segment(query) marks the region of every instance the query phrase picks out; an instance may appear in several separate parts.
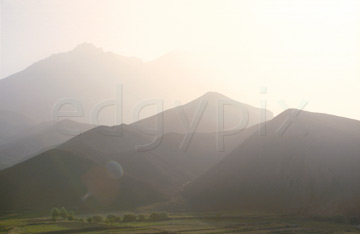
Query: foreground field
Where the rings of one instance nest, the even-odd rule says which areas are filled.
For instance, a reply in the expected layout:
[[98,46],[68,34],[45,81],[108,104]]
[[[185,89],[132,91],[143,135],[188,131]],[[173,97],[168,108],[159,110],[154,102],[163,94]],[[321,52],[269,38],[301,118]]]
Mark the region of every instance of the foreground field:
[[360,229],[357,226],[351,225],[347,222],[340,219],[327,219],[317,220],[305,218],[286,217],[257,215],[203,215],[171,214],[169,220],[163,221],[150,221],[118,222],[109,224],[105,221],[97,223],[90,223],[86,222],[86,216],[78,217],[72,221],[68,221],[62,220],[54,222],[48,217],[36,218],[17,217],[8,215],[0,217],[0,234],[12,233],[10,234],[31,233],[54,234],[68,233],[87,234],[135,233],[146,234],[193,233],[199,234],[242,233],[339,233],[360,233]]

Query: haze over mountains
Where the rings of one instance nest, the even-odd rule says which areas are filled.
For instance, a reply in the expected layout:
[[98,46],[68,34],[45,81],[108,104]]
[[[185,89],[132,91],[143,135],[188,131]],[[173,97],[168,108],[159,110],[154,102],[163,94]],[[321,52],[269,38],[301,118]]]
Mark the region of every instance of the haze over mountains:
[[32,121],[23,115],[9,111],[0,111],[0,170],[16,164],[41,152],[57,146],[62,143],[83,132],[90,129],[95,126],[87,124],[83,124],[68,120],[61,120],[57,122],[45,122],[38,124]]
[[[138,207],[142,205],[166,200],[177,195],[182,186],[201,174],[218,162],[248,136],[259,128],[253,125],[261,122],[260,114],[262,113],[259,109],[236,102],[217,93],[208,93],[203,96],[183,106],[167,110],[162,114],[164,122],[164,133],[159,144],[144,150],[137,150],[137,146],[145,145],[154,142],[154,136],[142,133],[139,127],[156,122],[157,115],[153,116],[130,125],[122,125],[117,128],[101,126],[88,131],[51,150],[47,151],[24,162],[0,172],[0,181],[4,182],[3,187],[11,197],[4,195],[1,199],[0,210],[28,208],[35,209],[42,209],[59,204],[65,204],[80,208],[96,207],[100,208],[131,207]],[[220,153],[216,147],[217,136],[216,129],[216,110],[218,100],[227,100],[234,104],[243,105],[248,117],[249,127],[245,129],[246,125],[236,134],[225,138],[226,151]],[[188,145],[184,147],[183,142],[188,132],[183,129],[181,120],[178,116],[179,109],[182,109],[190,120],[196,115],[197,110],[195,106],[203,102],[207,103],[197,129],[193,133]],[[125,175],[120,178],[112,178],[106,169],[109,163],[117,163]],[[232,113],[241,120],[242,115],[235,110],[227,110],[227,114]],[[91,202],[84,202],[81,198],[87,194]],[[50,199],[49,194],[68,194],[65,196],[56,196]],[[49,178],[59,180],[58,184],[54,186]],[[26,177],[35,169],[36,173],[30,179]],[[10,176],[14,176],[10,183],[4,183]],[[27,190],[21,192],[17,188],[25,186]],[[268,118],[272,116],[272,112],[266,112]],[[77,163],[70,165],[73,159]],[[37,198],[31,201],[31,197]],[[103,194],[105,190],[107,194]]]
[[[273,118],[272,112],[239,102],[216,92],[208,92],[189,102],[173,108],[163,108],[163,97],[167,102],[183,92],[191,92],[191,83],[199,74],[170,54],[155,61],[146,63],[135,58],[127,58],[103,51],[89,44],[83,44],[69,52],[55,55],[34,64],[25,70],[0,81],[0,170],[0,187],[0,211],[28,210],[47,210],[55,206],[65,206],[80,210],[131,209],[162,203],[172,203],[198,211],[257,211],[275,213],[337,215],[360,212],[359,200],[360,192],[358,166],[360,162],[360,121],[329,115],[290,109]],[[117,98],[123,98],[119,112],[107,107]],[[100,124],[111,125],[119,113],[123,115],[125,123],[109,127]],[[150,115],[148,107],[155,107],[157,114]],[[123,83],[123,94],[116,86]]]
[[[78,112],[72,120],[85,123],[98,124],[97,116],[101,124],[110,125],[122,123],[116,120],[114,106],[99,111],[95,110],[107,101],[112,100],[118,100],[117,104],[122,103],[122,107],[118,106],[118,111],[122,111],[124,123],[134,122],[132,112],[139,102],[155,98],[165,100],[164,104],[166,108],[172,107],[176,98],[183,97],[183,90],[187,90],[187,93],[198,93],[198,86],[196,82],[203,78],[204,74],[190,66],[184,65],[181,59],[175,59],[176,54],[170,54],[151,62],[146,63],[136,58],[125,57],[104,51],[87,42],[78,46],[71,51],[53,55],[34,64],[22,71],[0,80],[0,109],[12,111],[23,115],[37,123],[56,119],[55,110]],[[63,100],[70,100],[71,104],[60,106]],[[154,114],[152,109],[147,116]],[[122,84],[122,92],[120,86]]]
[[[360,160],[359,155],[360,125],[359,121],[329,115],[289,109],[266,123],[266,135],[260,130],[263,124],[252,126],[233,136],[227,142],[227,152],[216,152],[216,133],[195,133],[187,150],[182,150],[180,146],[185,134],[179,133],[165,133],[159,145],[151,150],[137,151],[136,146],[152,142],[154,137],[141,133],[136,125],[121,125],[122,136],[110,135],[115,128],[102,126],[92,129],[55,148],[0,172],[0,182],[5,192],[1,195],[0,211],[26,209],[39,210],[61,205],[87,210],[119,209],[130,209],[172,200],[183,195],[184,199],[172,201],[182,206],[186,205],[190,210],[203,211],[256,211],[274,213],[325,215],[346,215],[359,212],[358,200],[360,189],[357,182],[360,178],[357,168]],[[171,109],[162,114],[165,116],[175,110]]]
[[357,168],[360,162],[360,121],[353,120],[324,114],[313,113],[290,109],[284,112],[267,123],[267,136],[254,134],[246,139],[242,144],[211,169],[188,185],[185,189],[185,194],[194,209],[213,210],[252,210],[301,214],[341,215],[359,211],[358,200],[360,189],[358,182],[360,178],[360,174]]
[[9,167],[47,150],[57,146],[65,142],[73,137],[94,127],[95,126],[79,123],[69,120],[64,120],[52,123],[50,122],[46,122],[29,126],[25,130],[23,129],[17,133],[7,135],[0,143],[0,170]]
[[14,112],[1,110],[0,113],[0,126],[1,130],[0,135],[0,142],[4,142],[4,140],[10,137],[22,132],[27,129],[34,124],[33,123],[30,119],[29,119],[22,115]]

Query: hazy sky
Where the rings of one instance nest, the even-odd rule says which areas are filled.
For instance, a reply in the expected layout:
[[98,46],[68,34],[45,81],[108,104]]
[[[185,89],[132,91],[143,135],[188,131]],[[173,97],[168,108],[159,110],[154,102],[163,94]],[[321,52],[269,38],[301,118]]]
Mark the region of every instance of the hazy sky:
[[[360,95],[359,89],[360,85],[360,1],[356,0],[242,0],[227,1],[197,0],[185,1],[157,0],[6,0],[1,0],[1,78],[23,69],[31,64],[52,54],[70,50],[81,42],[90,42],[109,51],[123,55],[134,56],[147,60],[151,60],[175,49],[185,50],[207,55],[207,62],[217,65],[222,74],[221,80],[209,81],[209,88],[227,95],[235,99],[258,106],[261,99],[267,99],[269,108],[278,114],[282,109],[277,103],[281,99],[292,107],[297,107],[298,103],[306,99],[309,103],[306,110],[323,112],[360,119],[360,110],[358,102]],[[260,95],[258,89],[263,86],[267,87],[267,95]]]

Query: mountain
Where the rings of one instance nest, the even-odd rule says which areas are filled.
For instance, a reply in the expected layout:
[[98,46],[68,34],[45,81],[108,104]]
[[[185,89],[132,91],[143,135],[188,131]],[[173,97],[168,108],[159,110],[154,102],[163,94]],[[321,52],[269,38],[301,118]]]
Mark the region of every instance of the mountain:
[[[120,123],[115,116],[121,112],[124,124],[133,122],[132,111],[137,105],[145,100],[156,99],[167,100],[163,103],[165,109],[172,107],[176,97],[185,100],[194,96],[201,90],[207,89],[195,83],[205,75],[194,68],[182,65],[181,61],[164,56],[154,61],[147,63],[132,57],[126,57],[107,52],[89,43],[85,43],[78,46],[69,52],[56,54],[33,64],[24,70],[0,80],[0,110],[7,110],[21,114],[38,123],[51,121],[59,115],[70,115],[62,112],[76,111],[76,116],[71,120],[98,125],[97,118],[101,124],[112,126]],[[118,111],[117,113],[114,106],[103,108],[99,108],[106,105],[108,100],[117,100]],[[144,110],[145,116],[149,116],[155,113],[151,110]],[[187,90],[186,96],[182,90]]]
[[5,142],[7,138],[8,138],[22,132],[26,130],[34,124],[31,120],[24,116],[20,114],[14,112],[2,110],[0,112],[0,130],[1,128],[0,135],[0,144]]
[[[57,103],[66,98],[71,98],[72,104],[79,105],[74,107],[73,105],[60,109],[63,111],[78,110],[78,106],[84,110],[84,116],[81,115],[75,119],[80,122],[89,122],[91,109],[92,111],[97,104],[115,97],[117,83],[123,83],[125,87],[130,86],[129,81],[139,84],[143,81],[139,78],[144,66],[143,62],[137,59],[122,57],[105,51],[85,42],[69,52],[57,54],[51,56],[34,64],[22,71],[0,80],[0,109],[10,110],[24,115],[38,123],[52,121],[55,114],[53,110]],[[139,83],[133,81],[139,79]],[[110,121],[110,117],[104,120]],[[145,80],[143,84],[147,84]]]
[[[164,120],[164,134],[159,135],[159,144],[147,149],[140,149],[136,147],[154,142],[154,135],[144,133],[140,127],[149,123],[154,123],[158,115],[153,116],[129,125],[124,124],[112,127],[100,126],[92,129],[72,138],[54,149],[44,152],[24,162],[4,170],[0,175],[0,182],[8,180],[11,175],[19,174],[16,180],[11,180],[3,190],[12,197],[20,196],[18,188],[22,188],[26,184],[34,183],[33,179],[28,183],[26,177],[21,176],[27,172],[32,172],[33,168],[50,167],[56,167],[57,161],[51,161],[51,157],[57,159],[60,165],[70,163],[73,157],[78,164],[74,164],[69,168],[70,172],[58,170],[41,170],[41,176],[48,178],[36,182],[36,197],[47,198],[47,203],[43,203],[39,200],[29,197],[27,201],[17,203],[4,195],[2,197],[5,210],[19,209],[26,208],[27,203],[32,204],[31,209],[50,207],[66,203],[80,209],[83,208],[82,203],[75,198],[86,191],[76,190],[86,173],[92,167],[106,168],[114,164],[123,171],[124,176],[120,178],[120,183],[126,178],[130,182],[123,182],[127,186],[120,184],[120,190],[109,193],[114,195],[110,202],[103,206],[97,205],[98,209],[122,207],[126,204],[132,204],[132,207],[137,207],[157,201],[163,201],[177,195],[182,186],[201,174],[218,162],[245,139],[259,128],[255,126],[244,129],[239,133],[232,136],[227,136],[225,140],[225,152],[219,152],[216,146],[217,136],[216,132],[208,132],[212,129],[216,129],[211,125],[216,118],[215,107],[218,98],[225,99],[221,94],[209,93],[194,101],[177,108],[170,109],[162,113]],[[201,120],[205,123],[199,131],[195,131],[188,145],[181,143],[184,141],[185,131],[181,129],[181,122],[178,116],[178,108],[186,109],[190,119],[195,115],[193,106],[202,100],[208,101],[209,111],[205,110]],[[72,199],[65,200],[44,194],[40,191],[47,192],[51,180],[62,180],[58,184],[63,187],[64,193],[69,189]],[[89,195],[95,202],[102,204],[102,196],[96,196],[98,189]],[[262,120],[256,115],[250,115],[250,124]],[[249,109],[249,113],[260,113],[259,109],[245,105]],[[97,179],[98,184],[109,184],[101,175]],[[61,190],[57,185],[52,185],[55,192]],[[148,196],[148,200],[140,196]],[[87,165],[85,169],[80,169]],[[80,167],[77,172],[76,167]]]
[[[210,92],[182,106],[167,110],[159,114],[128,125],[117,126],[123,131],[121,136],[112,135],[115,127],[98,127],[70,140],[58,148],[96,161],[103,164],[111,160],[119,162],[128,173],[138,177],[162,189],[174,188],[179,186],[204,172],[242,142],[245,138],[258,129],[258,127],[250,127],[261,121],[259,109],[237,102],[218,93]],[[217,149],[217,100],[226,100],[234,104],[239,105],[249,113],[249,120],[237,134],[224,137],[225,150]],[[225,115],[226,119],[225,124],[235,122],[235,126],[242,120],[241,111],[237,109],[228,111]],[[190,124],[195,115],[200,116],[198,126],[187,133],[184,128],[184,124],[180,118],[182,110],[187,120]],[[160,134],[144,132],[143,128],[154,128],[156,121],[161,115],[163,130]],[[198,110],[201,102],[208,103],[204,107],[202,116]],[[146,148],[137,147],[152,143],[156,143]],[[267,116],[271,117],[272,113],[268,111]],[[158,141],[154,140],[157,134]]]
[[79,123],[69,120],[63,120],[58,122],[52,123],[49,122],[36,125],[29,127],[26,130],[9,137],[0,144],[0,170],[9,167],[27,159],[44,151],[46,151],[59,145],[67,141],[73,137],[94,127],[91,125]]
[[249,137],[237,148],[212,168],[186,186],[183,192],[191,207],[196,210],[230,210],[279,212],[304,214],[340,215],[360,211],[359,201],[360,189],[359,183],[360,173],[357,167],[360,162],[360,121],[323,114],[294,110],[290,109],[284,112],[267,123],[267,133],[265,137],[255,132]]
[[47,211],[54,206],[60,206],[91,211],[101,208],[109,208],[113,209],[118,208],[128,209],[140,205],[144,205],[163,200],[163,195],[156,190],[130,176],[125,173],[122,177],[115,177],[111,170],[90,160],[86,159],[57,150],[51,150],[44,154],[44,153],[0,172],[0,181],[2,189],[0,196],[0,210],[40,210]]
[[[163,125],[162,125],[164,133],[179,133],[184,134],[188,132],[207,133],[215,133],[219,131],[226,131],[236,128],[240,130],[250,127],[262,122],[272,119],[273,115],[270,111],[253,107],[249,105],[236,101],[228,97],[216,92],[208,92],[198,98],[184,105],[173,108],[157,115],[144,119],[133,124],[134,126],[138,126],[141,128],[154,128],[156,122],[156,118],[163,118]],[[193,127],[197,127],[191,130],[189,129],[194,119],[197,124]],[[186,126],[188,129],[184,130]]]

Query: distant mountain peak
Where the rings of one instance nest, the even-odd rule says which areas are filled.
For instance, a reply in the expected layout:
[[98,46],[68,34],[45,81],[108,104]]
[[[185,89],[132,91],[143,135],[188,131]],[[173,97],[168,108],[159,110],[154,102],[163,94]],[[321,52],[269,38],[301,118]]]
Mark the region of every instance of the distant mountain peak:
[[204,100],[211,101],[215,100],[215,101],[219,99],[229,99],[229,98],[222,94],[217,92],[211,91],[209,92],[208,92],[201,96],[199,99]]
[[91,43],[85,42],[83,43],[82,43],[76,46],[72,51],[79,52],[96,51],[103,51],[103,49],[98,47]]
[[297,117],[301,117],[308,114],[312,114],[314,115],[317,113],[311,113],[307,111],[299,109],[293,108],[289,108],[278,114],[276,118],[279,119],[284,120],[282,119]]

